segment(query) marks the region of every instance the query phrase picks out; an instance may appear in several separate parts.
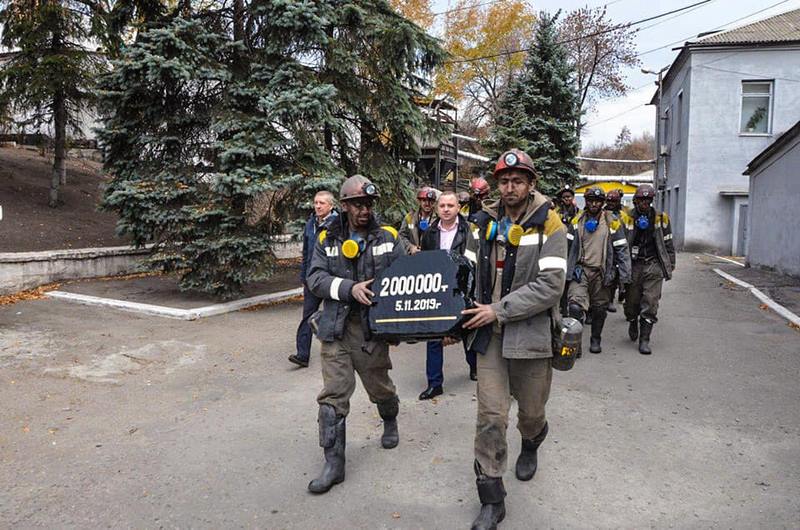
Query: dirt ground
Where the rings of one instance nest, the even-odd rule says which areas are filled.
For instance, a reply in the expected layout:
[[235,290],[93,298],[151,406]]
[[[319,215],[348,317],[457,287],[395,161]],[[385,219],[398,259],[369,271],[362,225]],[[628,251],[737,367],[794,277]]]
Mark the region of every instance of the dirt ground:
[[97,206],[102,194],[103,177],[100,171],[100,162],[82,159],[69,159],[67,163],[67,184],[60,189],[60,197],[64,204],[54,209],[48,206],[52,159],[40,157],[37,151],[13,148],[0,148],[0,204],[3,208],[3,219],[0,223],[0,252],[15,252],[125,245],[129,240],[115,236],[116,214],[98,211]]
[[[198,308],[223,301],[209,294],[198,292],[181,292],[178,287],[179,279],[175,273],[169,275],[135,276],[131,278],[118,279],[114,277],[74,281],[61,284],[59,290],[67,292],[134,302],[152,304],[184,309]],[[272,277],[266,280],[249,284],[244,287],[242,295],[236,298],[244,298],[294,289],[302,286],[299,278],[300,266],[285,259]]]

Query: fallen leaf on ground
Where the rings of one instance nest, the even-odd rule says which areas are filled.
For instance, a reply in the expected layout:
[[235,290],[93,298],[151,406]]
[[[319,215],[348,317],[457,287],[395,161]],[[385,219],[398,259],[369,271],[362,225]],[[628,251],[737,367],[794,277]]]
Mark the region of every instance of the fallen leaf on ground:
[[26,290],[6,295],[0,296],[0,306],[13,304],[22,301],[43,299],[48,291],[58,289],[61,284],[57,283],[52,283],[50,284],[44,285],[34,289]]
[[391,514],[393,519],[399,519],[401,516],[402,515],[398,512],[394,512]]

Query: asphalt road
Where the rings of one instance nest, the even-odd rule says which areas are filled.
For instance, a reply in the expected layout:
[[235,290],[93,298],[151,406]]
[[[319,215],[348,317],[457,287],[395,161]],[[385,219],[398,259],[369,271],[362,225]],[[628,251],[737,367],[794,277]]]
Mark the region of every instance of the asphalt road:
[[[479,509],[471,466],[476,402],[462,353],[456,346],[446,349],[445,395],[431,403],[415,400],[424,385],[424,345],[404,345],[393,350],[393,376],[401,396],[400,447],[389,451],[380,448],[380,419],[361,388],[357,389],[348,423],[347,480],[322,497],[306,493],[306,484],[322,466],[317,436],[315,398],[321,379],[316,345],[310,370],[296,370],[285,359],[292,351],[299,303],[236,313],[195,322],[172,321],[42,299],[0,307],[0,528],[467,528]],[[701,257],[683,254],[674,280],[666,284],[660,317],[651,340],[655,355],[642,357],[628,340],[622,313],[609,316],[601,355],[586,354],[573,371],[555,374],[549,409],[550,435],[540,450],[540,469],[532,482],[518,483],[511,470],[506,476],[508,516],[502,528],[757,528],[798,528],[800,513],[800,333],[760,306],[750,294],[726,284]],[[514,418],[509,429],[511,464],[520,447]]]

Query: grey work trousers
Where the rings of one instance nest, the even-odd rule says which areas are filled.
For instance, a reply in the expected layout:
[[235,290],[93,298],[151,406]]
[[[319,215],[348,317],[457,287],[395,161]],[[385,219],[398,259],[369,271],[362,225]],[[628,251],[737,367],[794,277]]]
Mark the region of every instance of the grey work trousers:
[[342,339],[329,342],[321,342],[321,361],[324,386],[317,399],[318,403],[331,405],[339,416],[348,416],[350,405],[349,401],[356,388],[355,374],[358,374],[371,402],[376,403],[389,401],[397,397],[395,386],[388,373],[392,367],[388,344],[383,343],[370,354],[361,349],[365,341],[358,313],[354,313],[347,319]]
[[599,308],[606,309],[611,302],[613,294],[612,287],[604,285],[604,276],[603,271],[599,268],[583,267],[580,281],[574,280],[569,283],[568,292],[568,301],[578,304],[584,312],[588,312],[589,308]]
[[642,317],[654,324],[657,320],[657,314],[664,280],[663,271],[657,258],[649,261],[636,260],[632,261],[632,282],[627,288],[624,306],[625,317],[629,321]]
[[545,406],[549,396],[552,378],[551,359],[503,359],[501,336],[494,333],[485,354],[477,356],[477,368],[478,380],[477,385],[478,407],[475,441],[475,457],[485,474],[490,477],[502,477],[506,469],[507,461],[507,440],[506,435],[510,405],[512,396],[518,403],[518,427],[523,439],[532,439],[540,433],[546,423]]

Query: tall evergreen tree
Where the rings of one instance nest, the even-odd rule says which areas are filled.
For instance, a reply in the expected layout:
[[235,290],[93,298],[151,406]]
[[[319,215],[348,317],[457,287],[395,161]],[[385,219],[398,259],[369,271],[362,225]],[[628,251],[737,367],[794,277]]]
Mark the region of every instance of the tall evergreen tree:
[[494,158],[507,149],[517,147],[527,152],[533,159],[541,175],[538,188],[546,193],[554,193],[562,184],[575,184],[579,175],[579,167],[576,159],[581,145],[575,128],[580,116],[579,102],[573,81],[574,72],[570,66],[565,48],[558,41],[557,17],[543,12],[539,18],[533,45],[521,74],[513,82],[501,100],[500,108],[486,145],[494,153]]
[[319,189],[336,189],[345,176],[359,171],[373,179],[382,191],[381,207],[390,219],[398,217],[412,199],[406,182],[414,178],[407,164],[419,154],[418,138],[441,133],[413,102],[417,90],[426,88],[425,76],[444,56],[436,41],[393,11],[385,0],[332,0],[289,2],[274,0],[254,0],[250,3],[234,3],[234,10],[203,11],[148,30],[128,49],[104,83],[103,101],[108,118],[102,137],[107,146],[106,167],[113,179],[106,195],[106,206],[120,214],[119,231],[132,234],[137,245],[155,240],[154,265],[166,270],[183,269],[181,287],[212,292],[223,296],[235,293],[245,283],[269,274],[274,259],[269,238],[278,227],[270,216],[253,215],[254,206],[262,197],[278,197],[283,208]]
[[66,164],[67,132],[79,132],[78,121],[79,115],[90,107],[93,99],[92,88],[94,80],[105,65],[103,58],[88,46],[93,36],[92,28],[93,12],[85,3],[77,0],[0,0],[0,26],[2,30],[1,44],[11,51],[10,59],[0,66],[0,112],[23,117],[24,123],[36,127],[50,124],[54,138],[54,159],[48,205],[55,208],[59,203],[58,193],[60,185],[66,183]]

